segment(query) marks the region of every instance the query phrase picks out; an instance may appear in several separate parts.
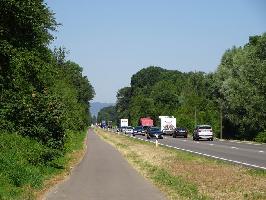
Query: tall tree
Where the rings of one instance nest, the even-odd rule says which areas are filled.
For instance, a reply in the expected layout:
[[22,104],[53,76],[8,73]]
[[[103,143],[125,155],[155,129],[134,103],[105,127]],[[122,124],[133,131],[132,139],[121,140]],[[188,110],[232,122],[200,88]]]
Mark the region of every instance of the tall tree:
[[116,125],[118,121],[117,114],[115,107],[116,106],[111,106],[103,108],[99,111],[97,118],[97,120],[100,124],[104,119],[106,122],[111,121],[112,121],[113,125]]
[[55,30],[57,24],[52,13],[43,0],[27,0],[23,1],[15,0],[2,0],[0,3],[0,85],[1,92],[0,111],[0,129],[10,132],[14,132],[31,137],[53,148],[62,148],[67,134],[67,130],[80,130],[86,127],[89,123],[88,110],[89,107],[88,102],[94,95],[94,91],[90,83],[86,77],[82,75],[82,68],[73,62],[66,61],[61,57],[61,63],[58,62],[58,57],[47,47],[53,38],[51,31]]
[[266,76],[266,33],[261,36],[250,37],[249,43],[242,48],[228,50],[224,55],[221,63],[217,71],[217,79],[221,86],[219,91],[224,103],[224,109],[226,112],[226,116],[231,123],[238,127],[239,132],[238,136],[243,138],[252,139],[256,133],[266,129]]

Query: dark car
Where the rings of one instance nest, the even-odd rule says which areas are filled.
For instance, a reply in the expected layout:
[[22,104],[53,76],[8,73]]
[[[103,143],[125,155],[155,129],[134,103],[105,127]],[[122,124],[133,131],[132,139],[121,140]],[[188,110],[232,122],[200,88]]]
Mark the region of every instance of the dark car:
[[187,138],[188,134],[188,130],[185,128],[177,128],[174,130],[173,137],[174,138],[175,138],[179,136],[181,136],[185,138]]
[[159,129],[161,128],[155,127],[150,127],[148,128],[146,134],[147,132],[147,139],[153,138],[153,137],[161,139],[163,138],[163,134],[161,130]]
[[132,135],[134,136],[138,134],[140,134],[144,136],[146,131],[144,129],[142,126],[138,126],[133,129],[133,134]]

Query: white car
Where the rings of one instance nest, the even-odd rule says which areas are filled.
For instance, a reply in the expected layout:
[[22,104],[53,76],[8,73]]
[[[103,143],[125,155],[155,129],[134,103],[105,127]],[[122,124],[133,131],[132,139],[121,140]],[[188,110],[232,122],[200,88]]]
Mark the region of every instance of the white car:
[[133,127],[131,126],[127,126],[129,127],[126,127],[124,132],[126,133],[124,134],[133,134]]
[[194,131],[193,136],[193,140],[197,140],[198,141],[200,139],[204,139],[213,141],[213,131],[211,126],[209,125],[197,125],[197,126]]

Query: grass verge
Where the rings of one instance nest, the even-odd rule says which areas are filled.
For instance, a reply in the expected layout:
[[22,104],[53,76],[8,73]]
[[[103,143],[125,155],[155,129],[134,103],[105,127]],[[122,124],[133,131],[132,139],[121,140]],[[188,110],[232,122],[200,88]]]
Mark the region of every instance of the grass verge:
[[0,200],[9,200],[13,199],[22,200],[27,200],[40,198],[47,189],[63,179],[69,172],[72,166],[79,161],[83,154],[84,148],[83,142],[86,136],[86,131],[81,133],[77,132],[68,132],[68,136],[64,151],[60,151],[49,148],[29,138],[14,134],[4,133],[0,133]]
[[122,154],[133,166],[141,174],[152,182],[170,199],[224,199],[228,200],[232,199],[266,199],[266,172],[262,170],[250,169],[236,165],[232,165],[228,163],[199,156],[189,153],[165,147],[155,147],[155,145],[122,135],[113,134],[97,129],[97,133],[105,140],[118,149]]

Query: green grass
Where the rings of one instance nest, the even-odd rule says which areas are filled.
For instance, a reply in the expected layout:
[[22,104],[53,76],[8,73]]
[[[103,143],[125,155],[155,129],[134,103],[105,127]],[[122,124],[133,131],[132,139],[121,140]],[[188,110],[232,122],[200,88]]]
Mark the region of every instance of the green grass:
[[82,148],[83,142],[86,135],[85,132],[79,133],[69,132],[66,142],[65,149],[62,151],[51,149],[43,145],[32,139],[15,134],[3,133],[0,134],[0,200],[19,199],[35,199],[36,197],[34,194],[38,191],[42,190],[44,186],[44,181],[52,177],[53,176],[62,172],[70,161],[69,153]]
[[168,199],[224,199],[228,200],[241,199],[266,199],[266,187],[265,183],[266,179],[266,170],[251,169],[238,165],[231,164],[227,162],[213,159],[205,157],[163,146],[155,147],[155,144],[146,142],[120,134],[111,134],[98,129],[96,129],[99,135],[105,140],[118,149],[121,153],[136,170],[142,175],[149,180],[163,192]]
[[264,177],[266,178],[266,170],[260,169],[250,169],[249,168],[248,173],[253,176]]

